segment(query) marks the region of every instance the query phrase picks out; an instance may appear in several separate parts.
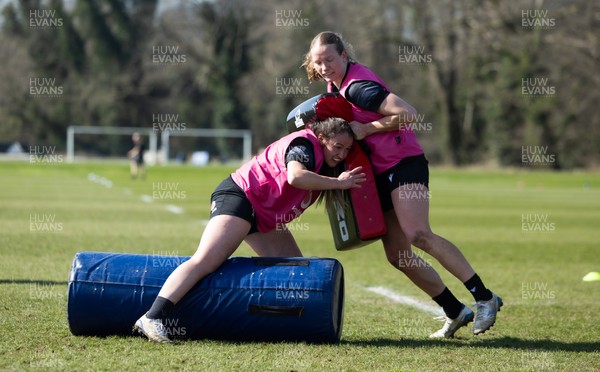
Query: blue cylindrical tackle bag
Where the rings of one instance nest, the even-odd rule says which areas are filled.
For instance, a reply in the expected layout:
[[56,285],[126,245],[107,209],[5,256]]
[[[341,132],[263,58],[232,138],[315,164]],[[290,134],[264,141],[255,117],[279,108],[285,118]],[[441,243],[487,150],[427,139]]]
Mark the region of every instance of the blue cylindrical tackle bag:
[[[170,317],[163,320],[169,334],[176,339],[207,339],[253,341],[298,341],[332,343],[339,342],[342,333],[344,301],[344,279],[343,268],[337,260],[329,258],[276,258],[232,257],[214,272],[204,278],[188,292],[176,306]],[[79,252],[75,256],[69,278],[67,314],[70,330],[75,335],[105,336],[112,335],[131,335],[134,322],[148,310],[171,272],[190,257],[94,252]]]

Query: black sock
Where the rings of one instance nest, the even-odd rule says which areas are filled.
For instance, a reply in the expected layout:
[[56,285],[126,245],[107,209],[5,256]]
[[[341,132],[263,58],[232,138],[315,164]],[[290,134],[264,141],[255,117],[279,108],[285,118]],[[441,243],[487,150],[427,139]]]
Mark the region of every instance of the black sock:
[[465,287],[471,292],[476,301],[487,301],[491,299],[492,295],[491,291],[487,289],[477,274],[474,274],[471,278],[464,283]]
[[438,305],[442,307],[446,316],[452,319],[456,319],[460,313],[464,305],[452,294],[450,290],[446,287],[442,293],[437,296],[432,298]]
[[165,298],[158,296],[155,300],[150,309],[146,315],[149,319],[164,319],[170,314],[173,309],[175,305],[169,300]]

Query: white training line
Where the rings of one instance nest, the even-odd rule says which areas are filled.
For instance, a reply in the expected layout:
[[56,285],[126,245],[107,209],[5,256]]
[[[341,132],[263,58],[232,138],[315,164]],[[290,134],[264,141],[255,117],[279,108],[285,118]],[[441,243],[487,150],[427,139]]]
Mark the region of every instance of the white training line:
[[383,287],[367,287],[366,289],[371,292],[381,295],[390,299],[395,302],[411,306],[418,309],[432,314],[437,316],[444,315],[443,311],[439,308],[422,302],[416,299],[406,296],[398,294],[387,288]]
[[177,214],[183,214],[183,209],[180,207],[173,205],[169,205],[171,204],[167,205],[166,204],[165,209],[168,211]]
[[[104,177],[97,175],[93,173],[88,173],[87,179],[95,183],[100,184],[108,188],[112,188],[113,184],[110,180]],[[170,204],[165,206],[165,210],[175,214],[183,214],[184,212],[183,208]],[[149,195],[144,194],[140,196],[141,200],[146,203],[151,203],[155,200]],[[123,188],[123,193],[127,195],[131,195],[133,194],[130,188]]]
[[93,173],[88,173],[87,179],[92,182],[102,185],[108,188],[112,188],[113,184],[110,180],[104,177],[97,175]]

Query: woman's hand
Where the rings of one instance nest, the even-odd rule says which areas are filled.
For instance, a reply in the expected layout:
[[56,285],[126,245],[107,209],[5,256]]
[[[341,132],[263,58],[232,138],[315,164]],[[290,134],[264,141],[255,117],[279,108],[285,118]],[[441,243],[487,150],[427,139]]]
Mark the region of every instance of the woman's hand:
[[354,133],[357,140],[361,140],[370,135],[374,133],[385,131],[392,131],[399,130],[400,126],[399,115],[395,114],[393,115],[389,115],[375,121],[367,123],[362,123],[355,121],[350,122],[350,125]]
[[379,132],[396,131],[401,129],[401,124],[410,123],[416,121],[416,110],[411,106],[399,97],[392,93],[390,93],[382,103],[378,110],[378,114],[385,115],[381,118],[367,123],[361,123],[357,121],[350,122],[350,125],[354,133],[357,140],[361,140],[368,136]]
[[340,183],[340,189],[361,188],[360,183],[366,181],[366,173],[359,173],[363,168],[360,166],[351,170],[342,172],[337,178]]

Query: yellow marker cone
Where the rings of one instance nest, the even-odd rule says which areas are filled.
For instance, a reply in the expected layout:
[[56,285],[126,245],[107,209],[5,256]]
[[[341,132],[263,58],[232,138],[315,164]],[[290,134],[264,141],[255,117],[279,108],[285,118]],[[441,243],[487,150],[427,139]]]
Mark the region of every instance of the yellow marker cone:
[[600,281],[600,273],[598,272],[590,272],[583,277],[583,281],[589,282],[596,281]]

